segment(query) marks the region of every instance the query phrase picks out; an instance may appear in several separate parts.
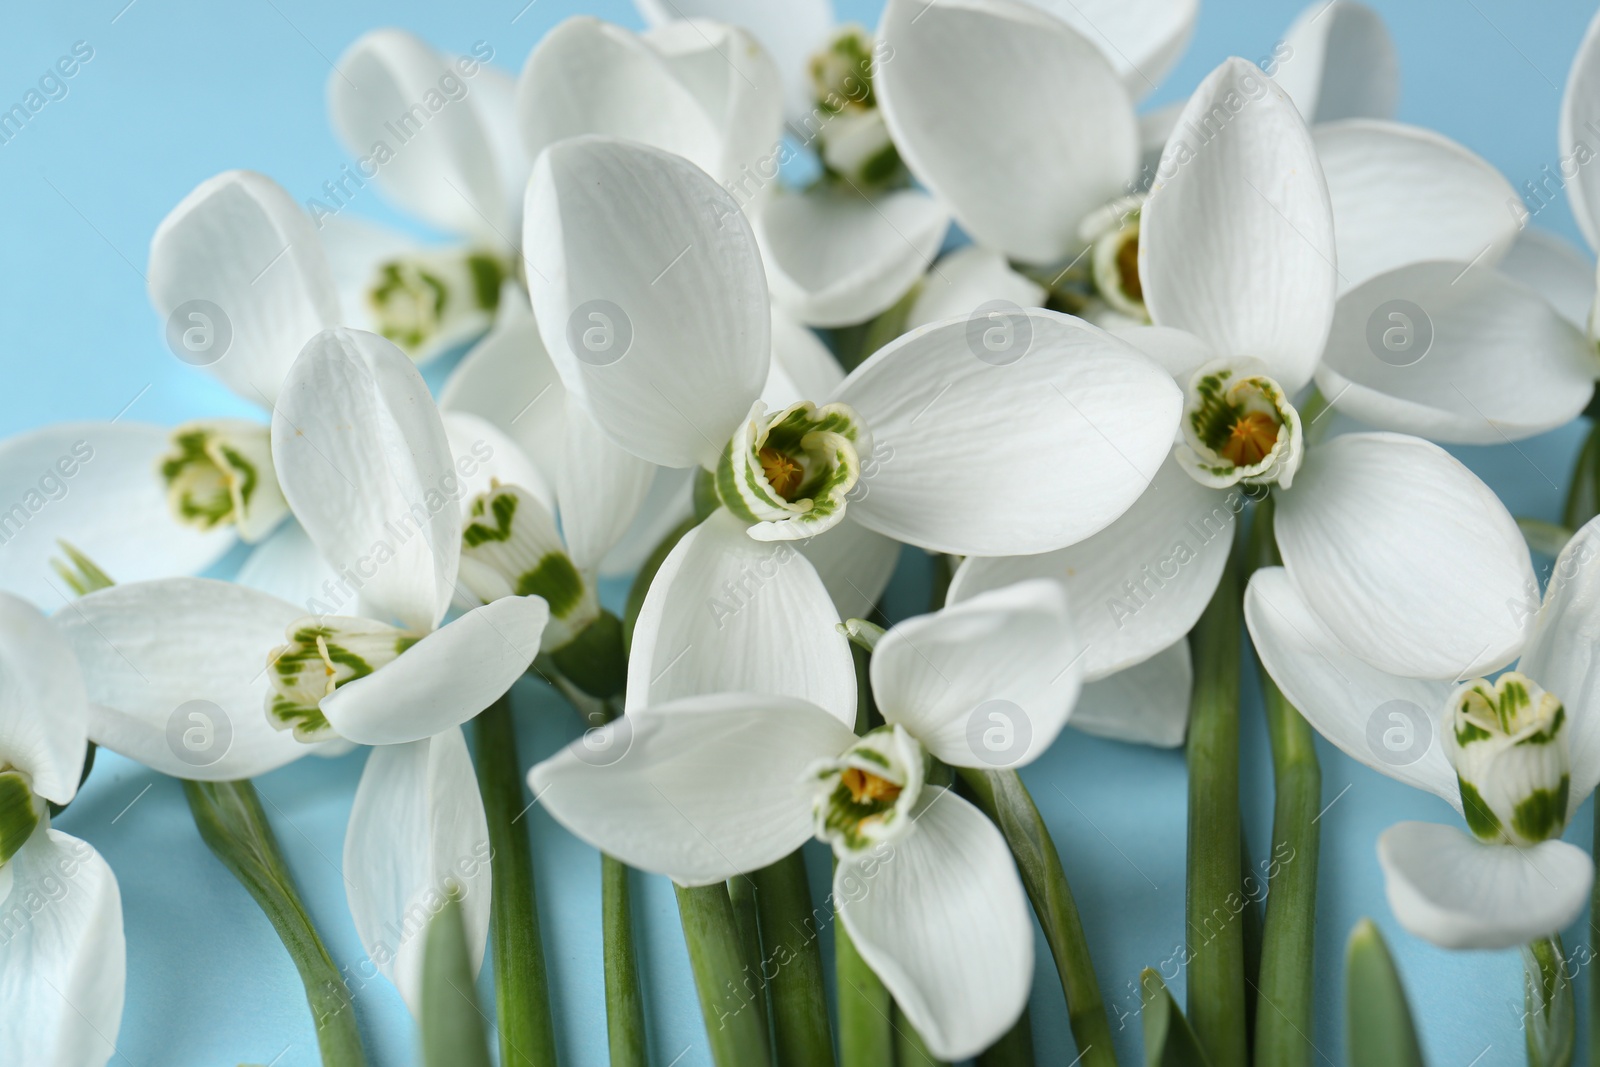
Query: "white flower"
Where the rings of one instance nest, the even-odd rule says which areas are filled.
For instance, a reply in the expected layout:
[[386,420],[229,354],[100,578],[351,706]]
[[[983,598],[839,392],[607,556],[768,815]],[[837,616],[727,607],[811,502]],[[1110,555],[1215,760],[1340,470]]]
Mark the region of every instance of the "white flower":
[[0,918],[6,933],[0,945],[0,995],[7,1007],[0,1024],[0,1060],[52,1067],[100,1067],[114,1054],[124,1001],[126,953],[119,886],[110,867],[88,843],[51,828],[46,801],[64,805],[75,796],[84,765],[89,705],[80,668],[67,641],[35,607],[20,599],[0,593],[0,746]]
[[[1591,521],[1562,550],[1515,667],[1491,682],[1469,665],[1459,675],[1430,672],[1431,661],[1457,652],[1438,640],[1427,618],[1408,618],[1412,658],[1398,668],[1381,665],[1335,636],[1314,611],[1291,573],[1273,567],[1254,574],[1244,602],[1247,622],[1260,658],[1288,698],[1318,731],[1352,757],[1397,780],[1436,793],[1462,812],[1472,833],[1425,823],[1402,823],[1385,832],[1378,842],[1391,906],[1406,929],[1448,948],[1504,948],[1554,933],[1575,919],[1585,904],[1594,873],[1587,853],[1558,839],[1567,821],[1600,782],[1600,716],[1594,659],[1600,644],[1600,521]],[[1525,616],[1533,606],[1476,587],[1484,613]]]
[[[682,885],[709,884],[777,861],[815,834],[831,844],[838,859],[833,900],[854,942],[935,1054],[953,1061],[991,1045],[1015,1020],[1025,1003],[1032,976],[1031,922],[1019,878],[1000,832],[971,804],[924,779],[929,757],[965,767],[1019,766],[1039,756],[1059,732],[1078,690],[1077,672],[1056,666],[1073,644],[1062,589],[1043,581],[1023,584],[895,627],[883,637],[872,656],[872,688],[888,726],[861,739],[853,734],[855,687],[849,651],[829,618],[833,611],[820,585],[795,589],[785,625],[729,627],[725,643],[688,651],[686,673],[670,688],[697,694],[655,703],[665,690],[655,689],[625,716],[532,769],[530,784],[552,815],[584,840],[634,866],[670,875]],[[687,620],[667,604],[646,633],[643,613],[635,645],[668,641]]]

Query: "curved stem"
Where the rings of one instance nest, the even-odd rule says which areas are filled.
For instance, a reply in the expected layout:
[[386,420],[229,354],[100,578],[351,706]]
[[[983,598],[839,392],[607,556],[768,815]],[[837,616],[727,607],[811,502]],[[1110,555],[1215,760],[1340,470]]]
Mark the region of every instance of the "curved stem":
[[725,882],[699,887],[675,886],[682,924],[713,1059],[717,1067],[770,1067],[771,1060],[767,1032],[762,1028],[760,1015],[751,1009],[749,993],[736,987],[731,978],[744,972],[744,951],[738,924]]
[[214,782],[184,781],[184,790],[197,828],[207,845],[253,897],[272,924],[299,972],[314,1019],[323,1067],[364,1067],[366,1062],[355,1019],[350,991],[329,955],[301,901],[250,780]]
[[648,1064],[641,988],[636,957],[633,947],[629,868],[612,857],[602,854],[602,891],[603,947],[608,1037],[611,1067],[644,1067]]

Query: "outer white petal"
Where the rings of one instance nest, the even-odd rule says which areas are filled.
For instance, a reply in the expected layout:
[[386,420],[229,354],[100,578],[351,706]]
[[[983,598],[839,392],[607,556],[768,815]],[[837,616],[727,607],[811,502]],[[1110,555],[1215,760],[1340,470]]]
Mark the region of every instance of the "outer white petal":
[[1005,257],[1000,253],[970,244],[942,257],[923,279],[921,288],[908,314],[906,329],[957,316],[971,316],[981,305],[998,300],[1004,300],[1021,307],[1043,306],[1047,292],[1039,284],[1011,269]]
[[550,512],[555,510],[555,494],[542,473],[519,444],[488,419],[467,412],[440,410],[459,481],[458,497],[464,502],[487,490],[495,483],[516,485],[530,491]]
[[499,320],[489,334],[469,351],[445,383],[438,400],[442,411],[461,411],[484,418],[516,441],[539,469],[547,486],[556,484],[565,432],[566,391],[544,347],[537,324],[523,299],[503,303]]
[[[582,400],[605,431],[636,456],[667,466],[712,465],[762,389],[770,361],[770,323],[761,258],[747,222],[724,190],[687,161],[641,145],[600,138],[583,138],[557,144],[538,158],[529,187],[525,223],[530,290],[545,345],[567,388]],[[606,330],[604,349],[584,346],[590,330]],[[614,357],[610,346],[627,346]]]
[[797,547],[811,564],[827,589],[842,619],[867,617],[889,585],[898,562],[901,546],[899,542],[847,520],[822,533],[798,542]]
[[839,756],[856,739],[849,726],[809,702],[770,694],[723,693],[693,697],[635,711],[589,733],[529,772],[529,787],[552,816],[579,838],[635,867],[668,875],[684,885],[708,884],[768,865],[795,850],[812,835],[813,786],[806,771],[814,760]]
[[1247,501],[1242,492],[1213,490],[1200,485],[1170,457],[1135,504],[1107,528],[1079,543],[1051,552],[1028,556],[968,557],[955,573],[947,600],[952,603],[1028,578],[1055,578],[1067,587],[1074,631],[1084,647],[1080,667],[1086,680],[1097,680],[1143,661],[1186,635],[1210,601],[1233,544],[1235,519]]
[[57,830],[40,830],[9,862],[12,890],[0,905],[6,917],[7,939],[0,947],[0,999],[7,1007],[0,1024],[0,1061],[32,1067],[103,1067],[114,1053],[124,1002],[126,955],[120,893],[114,874],[103,858],[87,843]]
[[1593,878],[1592,862],[1584,851],[1560,840],[1548,840],[1530,848],[1483,843],[1459,828],[1419,822],[1400,822],[1379,837],[1378,855],[1385,874],[1386,895],[1398,921],[1410,932],[1447,949],[1506,949],[1558,932],[1576,920],[1586,901]]
[[821,46],[835,23],[832,0],[635,0],[635,5],[649,25],[660,25],[676,19],[699,18],[740,26],[752,33],[771,55],[779,70],[785,85],[786,108],[791,118],[800,119],[812,110],[814,105],[808,62],[813,52]]
[[35,606],[19,598],[0,592],[0,765],[12,766],[30,776],[32,792],[62,805],[70,801],[76,792],[84,762],[88,716],[88,700],[82,674],[70,643]]
[[784,87],[775,61],[749,33],[733,24],[740,20],[712,21],[697,19],[690,22],[674,22],[647,33],[643,40],[664,58],[669,69],[696,98],[719,132],[722,145],[717,165],[708,169],[712,176],[741,191],[765,184],[763,165],[775,168],[782,156]]
[[1169,327],[1149,326],[1129,326],[1110,329],[1112,334],[1124,340],[1155,361],[1178,382],[1186,387],[1199,367],[1215,359],[1215,354],[1197,337],[1183,330]]
[[549,32],[529,56],[517,86],[517,104],[524,147],[531,158],[564,139],[593,134],[612,136],[660,148],[686,158],[708,173],[719,169],[724,142],[716,120],[672,71],[666,60],[644,41],[627,30],[586,16],[569,18]]
[[204,533],[178,524],[171,513],[157,468],[158,458],[169,449],[169,430],[143,423],[63,423],[20,434],[0,444],[0,587],[51,611],[72,594],[50,565],[51,558],[64,558],[58,540],[65,540],[89,556],[117,582],[195,573],[210,567],[236,542],[231,530],[219,529]]
[[425,637],[393,661],[362,678],[346,683],[321,701],[320,708],[338,735],[357,744],[386,745],[417,741],[464,724],[505,693],[533,662],[549,612],[544,599],[534,596],[511,596],[477,607]]
[[770,412],[782,410],[798,402],[830,395],[843,379],[845,373],[833,355],[813,331],[797,322],[786,312],[774,304],[771,310],[772,342],[772,360],[767,381],[760,398]]
[[1459,144],[1430,130],[1383,120],[1363,119],[1318,125],[1312,132],[1333,205],[1340,290],[1345,292],[1378,274],[1421,260],[1451,260],[1493,266],[1510,247],[1520,228],[1521,202],[1511,184],[1491,164]]
[[1294,101],[1309,124],[1364,117],[1391,118],[1396,110],[1399,88],[1399,69],[1397,52],[1380,15],[1370,7],[1352,0],[1313,0],[1289,28],[1274,54],[1280,59],[1274,77]]
[[812,702],[853,726],[857,710],[854,668],[847,640],[837,629],[840,618],[820,577],[791,542],[759,542],[747,536],[745,525],[721,508],[679,541],[657,572],[637,618],[630,652],[627,705],[630,710],[709,693],[739,691],[777,694]]
[[920,0],[888,0],[878,34],[894,52],[877,67],[873,86],[896,146],[913,173],[950,208],[957,221],[976,242],[1029,262],[1053,262],[1077,249],[1079,223],[1087,214],[1129,191],[1138,164],[1139,140],[1136,118],[1126,89],[1099,49],[1064,22],[1019,0],[958,0],[929,5]]
[[801,322],[821,326],[840,326],[867,321],[892,305],[919,279],[940,250],[951,216],[937,201],[917,189],[904,189],[869,196],[858,189],[819,185],[805,191],[780,191],[764,207],[755,224],[767,265],[773,300]]
[[622,537],[600,562],[599,571],[604,577],[626,577],[634,575],[665,537],[694,514],[692,491],[696,469],[657,468],[649,490],[632,523]]
[[[1538,608],[1518,670],[1561,699],[1569,715],[1567,728],[1572,779],[1568,811],[1574,811],[1600,781],[1600,559],[1600,521],[1591,520],[1569,541],[1556,561],[1542,602]],[[1533,607],[1530,603],[1523,608],[1524,614]]]
[[1135,99],[1151,93],[1180,58],[1193,33],[1200,0],[1028,0],[1062,19],[1100,48]]
[[576,406],[567,413],[564,455],[557,484],[562,534],[571,558],[581,570],[592,570],[628,530],[651,488],[657,467],[627,451],[604,434],[587,413]]
[[1188,722],[1193,676],[1188,640],[1183,637],[1153,657],[1084,686],[1070,720],[1075,728],[1100,737],[1166,748],[1182,745]]
[[450,601],[460,553],[459,483],[440,414],[412,361],[395,345],[376,335],[336,328],[317,335],[294,364],[273,417],[273,458],[286,500],[312,540],[336,569],[351,568],[363,578],[362,599],[423,633],[437,625]]
[[1592,250],[1600,245],[1600,179],[1592,162],[1600,143],[1595,133],[1600,120],[1600,13],[1592,18],[1570,68],[1562,102],[1559,123],[1560,152],[1563,161],[1571,160],[1577,171],[1576,178],[1568,187],[1573,213]]
[[1465,262],[1416,263],[1376,277],[1341,298],[1316,381],[1324,396],[1335,399],[1339,412],[1379,428],[1414,433],[1443,443],[1500,444],[1561,427],[1581,413],[1590,398],[1600,362],[1585,335],[1540,295],[1493,269],[1469,267]]
[[65,606],[54,618],[81,662],[90,702],[89,739],[167,775],[202,780],[253,778],[306,754],[311,748],[269,724],[264,708],[270,685],[267,670],[269,653],[285,639],[286,627],[305,614],[304,609],[245,587],[207,579],[179,578],[111,587]]
[[[1165,459],[1175,434],[1182,396],[1167,373],[1123,342],[1075,318],[1038,308],[988,318],[955,319],[914,330],[886,346],[855,370],[833,396],[857,410],[873,434],[875,469],[864,475],[848,514],[872,530],[934,551],[990,555],[1038,553],[1078,541],[1108,525],[1134,502]],[[985,344],[990,330],[1005,338],[998,353]]]
[[1566,319],[1579,329],[1586,329],[1596,290],[1595,266],[1586,254],[1564,239],[1548,231],[1530,226],[1524,229],[1498,266],[1499,271],[1547,298]]
[[481,797],[461,730],[452,728],[434,737],[407,744],[381,746],[371,751],[355,796],[346,833],[342,865],[351,915],[367,954],[398,989],[415,1016],[419,1009],[426,923],[454,893],[459,897],[474,974],[483,960],[490,913],[492,851]]
[[1282,567],[1259,569],[1249,582],[1244,603],[1245,617],[1257,655],[1282,692],[1316,730],[1352,758],[1399,781],[1435,793],[1461,810],[1456,776],[1439,737],[1445,703],[1455,684],[1451,681],[1417,679],[1390,674],[1371,666],[1342,646],[1315,615]]
[[834,895],[840,917],[862,957],[887,986],[898,1005],[937,1057],[951,1061],[969,1058],[995,1042],[1014,1023],[1026,1004],[1033,974],[1033,937],[1031,917],[1021,882],[1002,835],[982,813],[951,790],[926,785],[910,833],[866,859],[840,863],[834,877]]
[[895,625],[879,642],[872,656],[870,673],[875,698],[886,722],[903,726],[934,755],[955,767],[1016,767],[1031,762],[1048,749],[1066,721],[1080,690],[1082,645],[1073,630],[1066,593],[1059,581],[1034,579],[976,595],[969,600]]
[[[522,191],[525,187],[532,160],[522,142],[516,102],[517,78],[509,72],[481,63],[472,79],[469,100],[484,130],[498,171],[501,189],[507,198],[507,212],[513,214],[519,209]],[[452,62],[458,62],[467,57],[452,56]]]
[[1472,472],[1436,445],[1401,434],[1343,434],[1311,449],[1292,490],[1279,495],[1275,520],[1277,538],[1286,569],[1313,612],[1345,647],[1375,667],[1396,674],[1444,679],[1471,678],[1505,666],[1520,651],[1527,629],[1527,614],[1514,610],[1536,587],[1526,545],[1505,506]]
[[1336,287],[1335,248],[1329,194],[1309,131],[1284,92],[1251,63],[1234,57],[1214,70],[1194,93],[1168,143],[1141,218],[1139,265],[1145,302],[1155,325],[1179,327],[1196,335],[1220,355],[1261,359],[1284,388],[1294,393],[1311,378],[1331,321]]
[[510,221],[496,156],[477,108],[462,99],[475,89],[460,67],[471,61],[452,61],[407,31],[385,27],[366,33],[344,52],[327,82],[330,116],[348,152],[359,157],[369,157],[379,141],[391,146],[393,152],[378,166],[375,181],[404,208],[431,223],[452,232],[478,234],[497,244],[512,244]]
[[[151,302],[167,328],[181,334],[190,329],[201,348],[193,357],[240,397],[266,407],[276,400],[281,382],[303,345],[318,331],[341,321],[337,290],[323,249],[310,219],[284,189],[268,178],[250,171],[227,171],[200,184],[163,220],[152,238],[147,280]],[[221,310],[224,321],[205,321],[215,317],[211,308],[192,306],[192,301],[206,301]],[[226,340],[226,348],[210,363],[202,363]]]
[[268,538],[255,546],[233,580],[239,584],[302,607],[305,614],[335,614],[355,612],[359,589],[330,565],[297,521],[283,522]]

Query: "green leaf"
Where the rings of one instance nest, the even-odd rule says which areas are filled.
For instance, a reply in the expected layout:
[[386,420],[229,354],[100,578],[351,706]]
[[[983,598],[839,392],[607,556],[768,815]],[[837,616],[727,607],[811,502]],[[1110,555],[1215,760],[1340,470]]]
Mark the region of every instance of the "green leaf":
[[453,896],[429,923],[424,949],[420,1014],[422,1061],[425,1067],[492,1067],[485,1030],[486,1020],[477,1003],[474,977],[459,901]]
[[1527,1062],[1530,1067],[1568,1067],[1573,1061],[1575,1049],[1575,1009],[1572,985],[1559,936],[1535,941],[1523,947]]
[[1147,967],[1140,975],[1142,1015],[1146,1067],[1209,1067],[1209,1063],[1192,1029],[1156,971]]
[[1422,1067],[1424,1061],[1403,986],[1381,935],[1370,919],[1363,919],[1353,930],[1348,943],[1346,985],[1349,1062],[1352,1067]]

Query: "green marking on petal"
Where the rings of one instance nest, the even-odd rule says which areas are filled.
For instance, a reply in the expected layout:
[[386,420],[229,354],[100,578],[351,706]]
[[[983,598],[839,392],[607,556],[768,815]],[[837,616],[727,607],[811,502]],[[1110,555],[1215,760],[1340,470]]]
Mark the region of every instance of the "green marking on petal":
[[510,265],[499,256],[480,249],[428,249],[379,263],[366,291],[366,302],[380,333],[418,359],[486,330],[498,308],[501,285],[510,273]]
[[269,719],[278,729],[292,729],[299,741],[325,741],[335,736],[320,708],[320,701],[341,686],[375,673],[421,640],[419,636],[370,619],[334,616],[309,616],[296,621],[287,630],[287,643],[272,650],[268,660],[272,690],[265,701]]
[[30,838],[40,821],[39,805],[32,791],[30,779],[20,771],[12,769],[0,773],[0,864],[7,862]]
[[169,440],[169,450],[158,459],[157,470],[165,486],[171,511],[181,522],[207,530],[226,524],[238,525],[240,536],[252,541],[268,532],[288,512],[271,461],[269,427],[242,420],[204,420],[177,427]]
[[830,527],[842,516],[849,494],[861,476],[858,448],[865,443],[865,429],[853,410],[842,404],[817,405],[802,401],[766,419],[759,403],[722,452],[715,475],[716,490],[724,505],[741,520],[762,527],[755,536],[770,540],[809,536]]
[[1562,701],[1517,671],[1506,671],[1494,683],[1480,678],[1459,686],[1447,705],[1446,754],[1456,770],[1469,827],[1481,839],[1528,846],[1560,835],[1565,825],[1570,791],[1569,755],[1565,727],[1568,719]]
[[910,830],[910,814],[918,800],[926,776],[927,756],[921,745],[900,726],[884,726],[867,734],[836,759],[818,761],[807,773],[817,783],[813,807],[816,835],[844,858]]
[[1542,841],[1558,835],[1564,827],[1570,788],[1570,776],[1563,775],[1556,789],[1536,789],[1524,800],[1515,806],[1511,826],[1522,839],[1529,841]]
[[1458,775],[1458,784],[1463,804],[1464,814],[1470,830],[1480,839],[1488,841],[1502,840],[1503,836],[1500,821],[1475,787]]
[[585,587],[584,580],[576,567],[564,553],[553,552],[546,555],[535,568],[519,577],[515,587],[517,595],[536,595],[545,599],[552,615],[558,618],[566,618],[581,604]]

